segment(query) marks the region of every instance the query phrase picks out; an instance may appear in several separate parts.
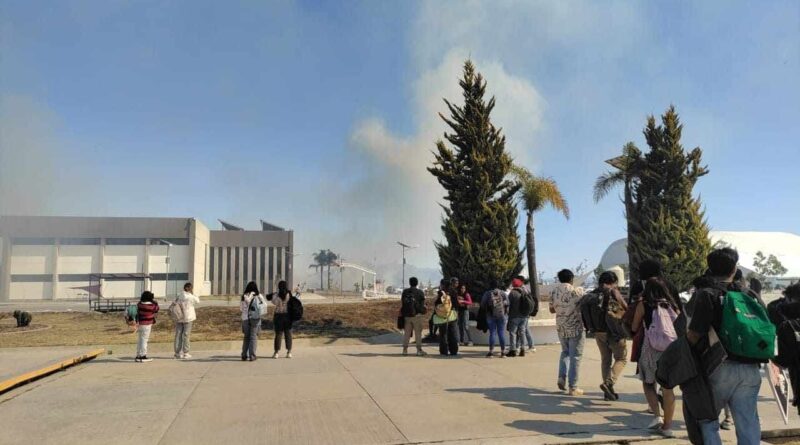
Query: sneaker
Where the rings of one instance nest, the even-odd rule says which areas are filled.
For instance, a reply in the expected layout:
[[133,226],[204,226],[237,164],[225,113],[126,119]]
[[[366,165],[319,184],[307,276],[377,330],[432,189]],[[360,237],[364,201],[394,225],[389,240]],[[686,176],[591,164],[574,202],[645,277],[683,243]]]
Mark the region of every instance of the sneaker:
[[178,360],[183,359],[183,356],[180,354],[175,354],[174,357],[174,359]]
[[729,430],[732,428],[733,424],[732,420],[727,418],[723,420],[720,425],[720,428],[724,430]]
[[519,353],[520,358],[525,356],[525,348],[522,348]]
[[617,399],[614,393],[609,384],[604,383],[599,386],[604,395],[605,400],[610,401],[618,400]]
[[564,380],[558,380],[557,385],[558,389],[562,391],[566,391],[566,384]]
[[151,362],[154,360],[151,358],[146,357],[148,356],[144,356],[140,358],[140,362]]
[[427,356],[427,353],[425,351],[421,350],[417,351],[416,355],[419,356]]
[[273,359],[277,359],[279,358],[279,354],[277,350],[272,356]]
[[467,341],[467,346],[471,347],[472,346],[475,344],[471,341],[469,341],[468,343]]
[[658,428],[658,433],[662,436],[666,438],[675,438],[675,434],[671,428],[660,428],[659,430]]
[[193,356],[187,353],[184,353],[182,357],[184,359],[191,359],[192,357]]
[[251,361],[256,361],[257,359],[257,357],[255,356],[253,356],[248,359]]
[[619,396],[616,392],[612,383],[608,383],[610,384],[607,384],[607,387],[613,397],[615,401],[618,400],[619,400]]
[[650,429],[660,429],[663,424],[663,418],[659,416],[656,416],[650,423],[647,428]]
[[142,360],[140,356],[136,356],[134,360],[135,362],[140,363]]
[[582,389],[578,388],[571,388],[568,394],[571,396],[581,396],[585,393],[584,392]]
[[511,357],[512,358],[517,356],[517,354],[516,350],[510,350],[507,355],[507,357]]
[[492,358],[493,356],[493,352],[488,352],[486,355],[487,358]]
[[536,353],[537,351],[536,347],[530,347],[528,351],[532,353]]
[[506,357],[506,353],[505,352],[501,352],[500,354],[500,358],[504,358]]
[[248,359],[248,357],[246,356],[241,356],[241,360],[243,361],[247,361]]
[[292,357],[292,355],[290,351],[287,351],[286,355],[286,359],[287,358],[291,359]]
[[403,356],[407,356],[408,355],[408,351],[407,349],[403,349],[402,354]]

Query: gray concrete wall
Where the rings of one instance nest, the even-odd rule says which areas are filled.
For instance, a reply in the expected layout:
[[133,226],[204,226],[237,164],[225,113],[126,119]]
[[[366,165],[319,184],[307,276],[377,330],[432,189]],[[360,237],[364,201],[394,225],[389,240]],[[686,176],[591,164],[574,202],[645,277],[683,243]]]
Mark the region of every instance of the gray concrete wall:
[[63,217],[41,216],[0,216],[0,236],[19,237],[68,237],[121,238],[189,238],[191,223],[191,218],[154,218],[124,217]]

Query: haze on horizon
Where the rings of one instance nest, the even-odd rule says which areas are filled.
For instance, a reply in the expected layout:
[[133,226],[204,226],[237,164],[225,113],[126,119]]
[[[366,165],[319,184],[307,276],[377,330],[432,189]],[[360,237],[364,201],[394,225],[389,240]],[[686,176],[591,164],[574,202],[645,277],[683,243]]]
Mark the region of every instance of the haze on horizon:
[[375,266],[393,282],[399,277],[400,240],[421,246],[407,255],[415,271],[433,276],[439,264],[433,242],[439,239],[441,189],[427,170],[435,143],[445,129],[437,113],[446,111],[442,98],[460,102],[458,79],[464,59],[471,58],[488,82],[488,92],[498,99],[492,122],[504,129],[509,150],[520,164],[557,181],[572,208],[570,221],[549,210],[537,215],[537,259],[547,278],[586,259],[592,268],[608,244],[626,235],[622,206],[613,196],[597,205],[592,202],[592,183],[628,140],[645,147],[641,131],[648,114],[659,114],[674,103],[684,124],[684,148],[701,147],[711,172],[697,186],[712,230],[799,231],[800,146],[800,3],[792,1],[746,2],[510,2],[451,1],[429,2],[177,2],[75,1],[42,3],[0,0],[0,214],[111,216],[193,216],[214,227],[218,218],[255,230],[260,218],[295,230],[297,272],[306,268],[312,252],[328,248],[355,262]]

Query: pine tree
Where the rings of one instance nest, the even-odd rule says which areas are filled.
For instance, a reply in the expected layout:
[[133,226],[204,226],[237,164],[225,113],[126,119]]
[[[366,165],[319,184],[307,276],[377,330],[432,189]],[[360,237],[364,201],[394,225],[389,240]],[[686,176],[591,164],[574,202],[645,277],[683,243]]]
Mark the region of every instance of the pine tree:
[[687,289],[694,278],[706,269],[705,258],[712,248],[708,236],[709,229],[704,219],[704,213],[699,199],[693,196],[693,188],[700,177],[708,173],[707,167],[701,165],[702,150],[698,147],[687,154],[680,142],[683,127],[673,105],[661,116],[662,125],[657,125],[654,116],[649,117],[644,133],[650,151],[644,155],[642,171],[633,191],[637,201],[636,218],[631,221],[636,236],[629,236],[629,242],[637,257],[643,259],[651,258],[659,260],[663,264],[666,277],[679,289]]
[[507,179],[512,167],[512,160],[505,150],[505,138],[489,119],[496,100],[484,101],[486,83],[470,61],[466,61],[460,85],[463,91],[464,104],[461,108],[444,99],[452,117],[440,116],[453,131],[443,136],[453,145],[452,149],[441,140],[437,141],[434,166],[428,169],[446,190],[442,230],[446,241],[435,244],[439,254],[441,270],[445,277],[457,277],[470,288],[471,292],[480,294],[494,283],[507,283],[522,270],[522,257],[517,230],[517,212],[514,202],[514,196],[521,186]]

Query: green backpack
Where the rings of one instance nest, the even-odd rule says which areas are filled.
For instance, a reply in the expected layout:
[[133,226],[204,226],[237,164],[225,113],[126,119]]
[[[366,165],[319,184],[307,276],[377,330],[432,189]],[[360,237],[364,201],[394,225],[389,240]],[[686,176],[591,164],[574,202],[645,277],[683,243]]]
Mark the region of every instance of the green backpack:
[[721,342],[728,352],[741,357],[763,360],[773,359],[775,350],[776,329],[769,319],[765,308],[761,306],[757,300],[741,292],[735,291],[728,291],[725,295],[722,302],[722,317],[719,335]]

